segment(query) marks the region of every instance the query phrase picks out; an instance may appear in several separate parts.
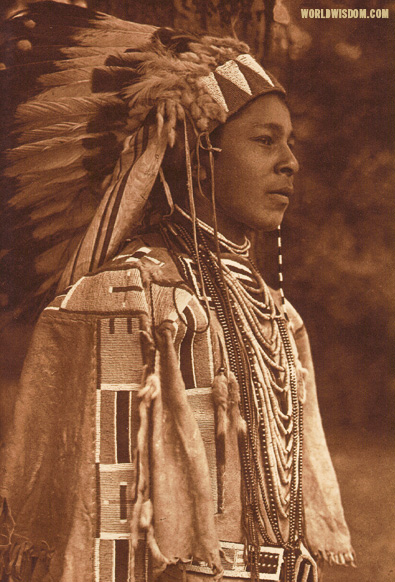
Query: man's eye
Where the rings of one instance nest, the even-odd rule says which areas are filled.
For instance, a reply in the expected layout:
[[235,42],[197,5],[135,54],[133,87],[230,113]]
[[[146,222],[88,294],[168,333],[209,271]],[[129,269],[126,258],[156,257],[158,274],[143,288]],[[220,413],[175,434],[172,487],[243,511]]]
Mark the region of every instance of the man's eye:
[[295,147],[295,141],[293,140],[289,142],[288,141],[288,146],[291,151],[293,151]]
[[261,136],[257,138],[257,141],[262,144],[265,145],[269,146],[273,144],[273,139],[269,136]]

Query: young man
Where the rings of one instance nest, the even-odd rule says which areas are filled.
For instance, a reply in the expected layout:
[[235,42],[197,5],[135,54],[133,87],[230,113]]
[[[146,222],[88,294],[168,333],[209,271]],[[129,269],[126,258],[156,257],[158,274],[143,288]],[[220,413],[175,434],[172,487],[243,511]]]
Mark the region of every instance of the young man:
[[[124,582],[131,580],[242,580],[313,581],[318,579],[317,558],[344,564],[354,561],[335,476],[322,430],[307,336],[300,317],[281,295],[271,291],[249,258],[249,232],[279,228],[293,190],[293,178],[299,167],[293,152],[292,124],[281,85],[251,57],[247,46],[233,40],[190,36],[166,29],[157,29],[148,40],[146,29],[139,49],[106,57],[105,66],[88,70],[90,88],[111,78],[112,98],[128,112],[120,158],[103,184],[104,196],[61,274],[58,295],[41,315],[24,368],[16,413],[14,436],[8,450],[4,481],[4,525],[9,544],[1,555],[6,573],[29,580]],[[85,11],[51,7],[66,17],[110,29],[134,26]],[[78,139],[87,140],[99,118],[108,122],[109,112],[99,106],[82,127],[67,127]],[[50,123],[38,112],[34,124],[36,151],[47,152]],[[16,28],[28,22],[45,23],[45,9],[38,6],[19,18]],[[69,91],[63,87],[56,97],[71,107]],[[31,135],[32,125],[22,129],[22,136]],[[54,95],[43,94],[44,105]],[[9,177],[14,172],[10,153]]]

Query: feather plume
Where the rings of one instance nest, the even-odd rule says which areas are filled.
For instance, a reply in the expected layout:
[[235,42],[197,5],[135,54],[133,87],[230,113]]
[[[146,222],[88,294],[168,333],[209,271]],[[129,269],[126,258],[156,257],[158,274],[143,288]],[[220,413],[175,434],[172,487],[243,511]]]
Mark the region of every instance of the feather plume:
[[[69,228],[73,227],[75,229],[87,225],[92,217],[92,209],[88,208],[83,208],[83,212],[77,214],[74,212],[60,212],[50,217],[49,219],[45,219],[36,226],[33,231],[33,238],[41,240],[49,237],[53,237],[64,229],[65,221],[69,226]],[[71,222],[70,218],[74,219]]]
[[[59,44],[59,38],[62,38],[64,46],[76,44],[80,46],[97,47],[102,48],[107,47],[111,48],[128,46],[130,42],[130,33],[126,31],[110,30],[101,30],[99,34],[97,30],[89,29],[82,27],[74,27],[56,24],[51,24],[47,28],[37,27],[23,31],[22,39],[33,40],[35,45],[48,46]],[[136,31],[132,34],[136,39],[136,45],[142,44],[147,41],[147,33],[144,31]],[[21,38],[19,30],[17,35],[9,39],[6,46],[12,46],[12,43],[19,42]]]
[[92,92],[91,80],[85,80],[74,83],[71,83],[66,85],[62,85],[58,87],[52,87],[43,91],[38,95],[35,96],[36,101],[56,101],[64,98],[75,97],[76,95],[81,96],[89,96]]
[[128,109],[117,92],[133,78],[134,72],[123,68],[122,72],[105,66],[108,59],[130,49],[134,51],[147,43],[155,27],[131,23],[79,7],[51,2],[41,2],[31,6],[3,24],[0,60],[4,65],[0,72],[0,86],[5,97],[0,104],[2,132],[0,163],[4,228],[1,233],[1,244],[5,250],[0,259],[2,286],[10,296],[10,305],[16,307],[27,291],[38,299],[55,286],[61,273],[82,232],[90,222],[103,192],[101,185],[103,178],[112,172],[128,131],[127,124]]
[[[43,206],[48,207],[44,210],[46,215],[52,213],[51,208],[51,201],[59,199],[70,205],[68,196],[69,182],[67,178],[73,181],[74,185],[80,190],[85,183],[85,172],[79,168],[74,171],[59,175],[58,180],[48,184],[44,177],[40,176],[40,180],[32,178],[24,188],[10,199],[9,204],[10,208],[17,210],[30,211],[29,222],[43,216]],[[31,213],[39,211],[39,215],[34,215]]]
[[46,203],[41,207],[36,208],[29,214],[29,218],[32,223],[37,223],[40,221],[45,220],[68,210],[69,202],[66,198],[53,197],[55,198],[50,202],[46,201]]
[[[43,253],[38,256],[35,260],[35,266],[38,274],[49,274],[51,275],[58,270],[60,265],[71,255],[70,250],[70,241],[66,240],[59,243]],[[64,255],[67,254],[67,257]]]
[[87,67],[83,68],[79,68],[67,69],[46,74],[41,74],[39,81],[41,87],[58,87],[64,85],[68,85],[76,83],[82,81],[90,81],[92,74],[92,67]]
[[82,157],[85,152],[80,140],[65,141],[61,138],[57,139],[48,140],[48,145],[41,146],[42,142],[20,146],[12,151],[8,157],[8,161],[12,162],[4,172],[4,176],[14,177],[18,177],[21,173],[26,172],[33,167],[40,167],[40,171],[43,172],[57,168],[66,168],[74,163]]
[[154,27],[147,25],[142,25],[127,21],[122,20],[110,15],[74,5],[55,4],[49,0],[35,4],[31,4],[28,9],[18,14],[18,17],[23,17],[27,19],[33,19],[36,23],[45,25],[59,21],[68,26],[83,26],[87,28],[94,28],[100,30],[104,28],[111,29],[117,31],[121,30],[131,33],[146,31],[148,35]]
[[[48,291],[55,290],[59,279],[62,271],[63,270],[59,269],[54,272],[47,278],[44,281],[35,291],[33,297],[44,298]],[[27,306],[26,302],[22,303],[22,307]],[[42,300],[37,304],[41,306]],[[17,311],[17,312],[19,316],[19,312]]]
[[[34,46],[28,51],[23,51],[17,45],[13,46],[4,45],[0,49],[0,58],[7,68],[13,69],[17,66],[35,64],[44,62],[51,63],[58,63],[70,59],[92,57],[102,57],[105,61],[113,52],[107,47],[94,47],[64,46],[60,45],[50,46],[38,45]],[[116,52],[123,52],[129,49],[130,44],[123,47],[117,47]]]
[[56,121],[60,119],[66,121],[82,119],[86,121],[91,117],[98,113],[100,106],[111,105],[121,105],[119,100],[116,96],[98,95],[88,97],[81,97],[65,98],[56,102],[52,101],[43,103],[39,101],[33,100],[28,103],[19,106],[15,116],[16,125],[24,124],[26,125],[31,124],[35,128],[40,124],[48,124],[48,121]]
[[[220,119],[221,112],[211,100],[203,99],[197,106],[197,100],[204,90],[199,84],[199,77],[209,74],[219,63],[249,49],[234,40],[219,40],[120,20],[111,16],[73,5],[45,1],[31,4],[2,25],[0,37],[0,123],[2,134],[0,145],[0,171],[3,223],[1,245],[7,251],[0,258],[0,270],[4,292],[10,296],[10,306],[16,308],[26,294],[36,298],[34,304],[39,305],[44,295],[55,288],[69,255],[76,248],[80,235],[85,232],[104,194],[128,137],[138,129],[153,108],[159,132],[165,127],[168,143],[174,144],[176,125],[187,109],[197,123],[207,124],[207,119]],[[28,300],[26,306],[33,312]]]
[[56,71],[71,70],[87,68],[92,70],[96,67],[104,65],[108,58],[107,51],[102,51],[102,54],[87,56],[82,56],[61,60],[37,60],[37,62],[21,63],[17,64],[14,62],[10,63],[7,67],[0,71],[0,78],[7,78],[11,83],[21,74],[35,77]]
[[66,122],[58,123],[44,127],[27,129],[24,131],[15,133],[15,140],[17,145],[31,143],[60,136],[71,136],[80,135],[86,132],[86,123]]

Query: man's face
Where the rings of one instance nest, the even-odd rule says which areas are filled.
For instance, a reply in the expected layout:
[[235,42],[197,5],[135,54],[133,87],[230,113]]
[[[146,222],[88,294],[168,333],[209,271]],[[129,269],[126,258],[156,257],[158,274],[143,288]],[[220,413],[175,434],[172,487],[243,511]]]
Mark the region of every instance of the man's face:
[[293,175],[299,168],[298,163],[292,152],[293,140],[292,127],[289,110],[281,98],[273,93],[259,97],[247,106],[237,115],[232,118],[221,128],[218,146],[222,149],[215,159],[215,186],[217,211],[225,215],[229,218],[250,228],[269,231],[281,224],[283,216],[293,192]]

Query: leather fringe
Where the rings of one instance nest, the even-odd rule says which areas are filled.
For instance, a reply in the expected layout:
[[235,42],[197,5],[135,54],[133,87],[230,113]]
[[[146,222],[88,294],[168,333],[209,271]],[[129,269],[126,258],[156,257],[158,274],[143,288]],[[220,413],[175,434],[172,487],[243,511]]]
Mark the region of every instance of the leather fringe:
[[345,553],[339,553],[327,551],[318,551],[318,555],[326,561],[330,566],[337,565],[357,567],[356,562],[356,558],[354,550],[350,549],[350,551]]
[[0,514],[0,580],[3,582],[40,582],[48,572],[51,559],[53,552],[44,541],[39,544],[35,544],[29,540],[18,535],[14,534],[15,523],[12,517],[6,498],[0,498],[1,509]]

